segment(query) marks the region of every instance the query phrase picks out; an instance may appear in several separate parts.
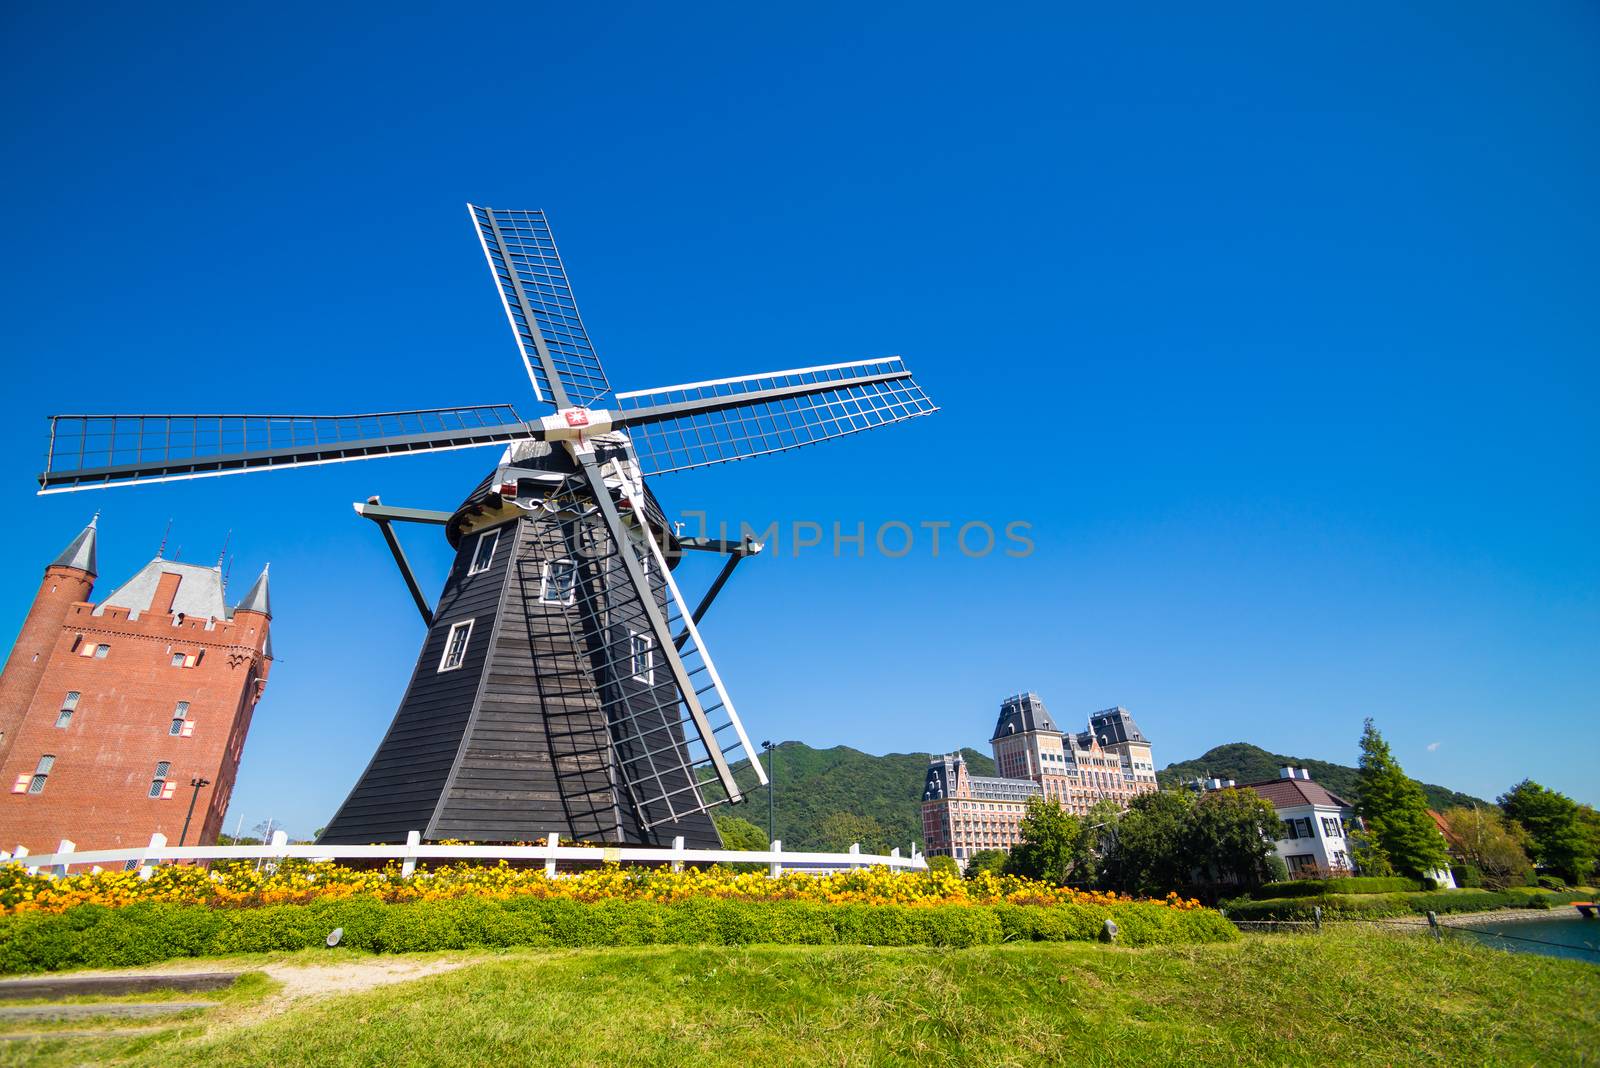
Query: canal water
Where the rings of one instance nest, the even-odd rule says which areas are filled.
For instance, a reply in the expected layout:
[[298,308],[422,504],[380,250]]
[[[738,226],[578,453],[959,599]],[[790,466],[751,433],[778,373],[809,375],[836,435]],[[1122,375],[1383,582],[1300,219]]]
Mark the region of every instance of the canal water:
[[1545,918],[1457,927],[1456,931],[1473,932],[1468,936],[1479,942],[1519,952],[1539,953],[1582,960],[1600,965],[1600,919],[1586,920],[1572,910],[1572,916],[1559,915]]

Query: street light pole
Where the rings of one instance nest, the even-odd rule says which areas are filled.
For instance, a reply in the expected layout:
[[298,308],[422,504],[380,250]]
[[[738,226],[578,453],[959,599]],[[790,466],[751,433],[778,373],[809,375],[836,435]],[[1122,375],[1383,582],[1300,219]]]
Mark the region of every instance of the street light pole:
[[769,843],[775,840],[775,808],[774,797],[775,775],[775,755],[776,747],[771,741],[762,741],[762,748],[767,752],[768,764],[767,770],[768,778],[769,814],[768,839]]
[[210,785],[210,780],[203,778],[192,778],[191,785],[193,792],[180,836],[178,846],[182,847],[185,843],[187,833],[198,796],[199,790],[204,787]]

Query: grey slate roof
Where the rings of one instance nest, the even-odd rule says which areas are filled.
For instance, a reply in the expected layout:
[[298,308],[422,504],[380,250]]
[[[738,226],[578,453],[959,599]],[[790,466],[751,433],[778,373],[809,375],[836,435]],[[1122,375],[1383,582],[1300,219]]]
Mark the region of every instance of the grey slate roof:
[[135,615],[150,610],[162,574],[179,574],[181,578],[171,611],[203,619],[228,619],[220,569],[156,558],[146,565],[130,579],[115,590],[96,607],[95,615],[103,615],[107,607],[127,608]]
[[263,570],[243,599],[236,605],[234,611],[253,611],[271,617],[270,599],[268,589],[268,579],[269,563]]
[[963,761],[959,754],[948,754],[932,758],[926,777],[922,800],[927,801],[946,798],[954,792],[957,775],[957,766]]
[[1007,735],[1029,731],[1060,732],[1038,695],[1030,691],[1007,698],[1002,704],[998,720],[991,740]]
[[1119,706],[1096,713],[1090,717],[1089,725],[1091,734],[1104,746],[1124,742],[1133,742],[1148,743],[1130,714]]
[[1042,788],[1040,784],[1027,779],[969,776],[969,786],[973,798],[980,800],[1004,800],[1013,801],[1024,800],[1030,796],[1042,796]]
[[93,576],[97,575],[96,556],[97,527],[98,513],[53,562],[51,566],[60,566],[74,568],[84,571]]

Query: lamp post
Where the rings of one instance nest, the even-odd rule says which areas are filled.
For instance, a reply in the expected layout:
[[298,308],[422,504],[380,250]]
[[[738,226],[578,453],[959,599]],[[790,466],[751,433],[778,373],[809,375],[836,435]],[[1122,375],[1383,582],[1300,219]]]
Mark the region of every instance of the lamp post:
[[775,774],[775,755],[776,747],[771,741],[763,741],[761,744],[763,749],[767,754],[767,765],[769,805],[768,838],[769,843],[775,840],[775,817],[774,796]]
[[180,849],[185,843],[187,832],[197,800],[199,790],[204,787],[210,785],[210,780],[203,778],[193,778],[190,785],[193,789],[191,799],[180,836],[178,845]]

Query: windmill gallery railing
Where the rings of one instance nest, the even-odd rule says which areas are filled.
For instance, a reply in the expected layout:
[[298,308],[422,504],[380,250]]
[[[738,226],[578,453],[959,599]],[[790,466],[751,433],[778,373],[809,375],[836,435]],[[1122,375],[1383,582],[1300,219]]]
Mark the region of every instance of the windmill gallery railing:
[[0,851],[0,863],[18,862],[30,871],[62,877],[72,870],[137,869],[147,879],[157,864],[174,862],[257,861],[273,863],[294,858],[314,862],[401,860],[403,877],[412,875],[419,861],[505,861],[544,862],[546,875],[556,878],[560,862],[580,864],[609,863],[669,866],[676,871],[687,865],[750,863],[767,864],[769,877],[778,877],[786,871],[825,872],[875,866],[912,871],[928,870],[925,856],[915,851],[904,857],[896,847],[888,856],[862,853],[856,844],[846,853],[784,851],[781,841],[773,841],[767,851],[687,849],[681,836],[668,848],[628,846],[561,845],[558,835],[550,835],[542,845],[460,845],[422,844],[419,832],[411,832],[405,844],[337,845],[290,844],[280,830],[264,845],[169,847],[163,834],[153,835],[148,846],[78,852],[73,842],[64,839],[53,854],[33,855],[20,846],[14,854]]

